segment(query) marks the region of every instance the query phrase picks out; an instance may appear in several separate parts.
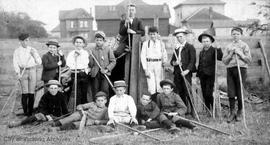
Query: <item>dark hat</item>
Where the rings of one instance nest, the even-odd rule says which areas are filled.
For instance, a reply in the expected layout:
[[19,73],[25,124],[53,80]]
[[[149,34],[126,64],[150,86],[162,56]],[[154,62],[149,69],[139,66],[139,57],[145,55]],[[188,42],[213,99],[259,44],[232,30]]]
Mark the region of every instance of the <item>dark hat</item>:
[[77,38],[78,39],[82,39],[85,45],[86,46],[87,46],[87,42],[85,38],[81,36],[78,35],[78,36],[73,37],[72,42],[74,45]]
[[51,85],[56,85],[60,87],[63,86],[58,82],[60,81],[54,80],[49,80],[47,84],[46,85],[47,87]]
[[208,31],[203,32],[202,34],[200,34],[198,38],[199,42],[202,42],[202,39],[204,36],[209,37],[212,43],[216,40],[214,38],[211,34],[210,35]]
[[131,3],[126,6],[128,7],[135,7],[137,6],[133,3]]
[[162,80],[160,83],[160,86],[163,87],[163,85],[167,85],[168,84],[172,86],[174,89],[175,85],[171,80],[167,79],[164,79],[166,80]]
[[20,35],[19,33],[18,39],[22,41],[23,41],[29,37],[29,34],[27,33],[21,33]]
[[106,96],[108,95],[104,92],[100,91],[97,93],[96,92],[95,98],[102,96],[108,97]]
[[233,27],[231,31],[232,32],[233,31],[237,31],[241,33],[242,35],[243,33],[243,32],[242,28],[238,27]]
[[149,27],[148,32],[151,33],[149,32],[155,33],[153,32],[158,32],[158,28],[156,26],[153,26]]
[[105,41],[106,37],[106,36],[104,32],[102,31],[98,31],[96,32],[95,33],[95,37],[102,37]]
[[173,34],[175,36],[179,33],[181,33],[188,34],[188,33],[185,29],[179,28],[175,30]]
[[47,46],[51,45],[55,45],[56,47],[60,47],[60,46],[57,40],[56,39],[53,39],[49,40],[46,44]]
[[118,80],[120,81],[115,81],[114,84],[114,88],[121,87],[127,87],[127,86],[124,80]]

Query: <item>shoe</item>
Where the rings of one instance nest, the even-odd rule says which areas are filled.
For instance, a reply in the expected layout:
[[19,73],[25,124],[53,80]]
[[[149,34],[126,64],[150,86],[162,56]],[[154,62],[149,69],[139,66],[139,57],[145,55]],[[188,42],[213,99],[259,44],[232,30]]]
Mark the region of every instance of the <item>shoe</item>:
[[170,127],[169,131],[171,134],[175,134],[177,132],[181,130],[178,128],[174,125],[175,126],[171,126],[171,129]]
[[8,125],[9,128],[17,127],[21,125],[21,122],[19,120],[18,122],[14,121],[12,123],[11,121]]
[[243,115],[242,110],[238,110],[236,116],[236,121],[241,121],[243,119]]
[[115,129],[115,125],[112,123],[110,124],[106,125],[110,127],[114,129]]
[[55,132],[60,131],[60,128],[58,127],[48,127],[48,132]]
[[231,111],[230,115],[227,121],[227,123],[230,123],[236,120],[236,114],[234,109],[233,111]]

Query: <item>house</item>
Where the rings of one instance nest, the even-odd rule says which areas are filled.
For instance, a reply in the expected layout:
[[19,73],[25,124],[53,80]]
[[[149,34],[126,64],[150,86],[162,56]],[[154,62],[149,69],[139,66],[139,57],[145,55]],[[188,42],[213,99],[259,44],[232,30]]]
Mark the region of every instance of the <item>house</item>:
[[225,36],[229,34],[230,34],[231,27],[236,26],[236,22],[231,18],[224,15],[224,9],[225,3],[220,0],[187,0],[183,2],[174,7],[175,13],[176,15],[175,20],[175,26],[180,27],[184,26],[191,29],[197,36],[207,29],[211,27],[215,28],[215,32],[217,36]]
[[61,38],[70,38],[77,35],[80,35],[86,38],[88,38],[92,37],[93,33],[92,27],[93,19],[92,15],[90,14],[85,10],[81,8],[75,8],[77,9],[69,10],[63,10],[59,12],[60,28],[60,34]]
[[56,27],[51,30],[51,36],[53,37],[60,38],[61,36],[60,30],[60,26],[59,23]]
[[118,34],[120,21],[122,16],[127,12],[127,6],[130,2],[136,5],[136,17],[141,18],[146,29],[150,26],[154,25],[159,27],[159,31],[162,36],[166,36],[168,35],[170,30],[169,19],[171,17],[168,5],[165,3],[161,5],[150,5],[146,3],[141,0],[125,0],[116,5],[107,5],[103,6],[99,5],[95,6],[95,17],[97,24],[97,26],[98,30],[102,30],[109,36],[115,36]]

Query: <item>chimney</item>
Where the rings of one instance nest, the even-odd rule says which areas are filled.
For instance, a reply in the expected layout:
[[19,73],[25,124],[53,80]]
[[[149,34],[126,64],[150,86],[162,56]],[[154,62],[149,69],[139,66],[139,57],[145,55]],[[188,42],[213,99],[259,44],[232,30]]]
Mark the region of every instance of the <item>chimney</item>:
[[168,6],[165,2],[163,5],[163,13],[168,13],[169,9],[168,11]]
[[213,16],[213,8],[211,7],[209,7],[209,19],[212,20]]

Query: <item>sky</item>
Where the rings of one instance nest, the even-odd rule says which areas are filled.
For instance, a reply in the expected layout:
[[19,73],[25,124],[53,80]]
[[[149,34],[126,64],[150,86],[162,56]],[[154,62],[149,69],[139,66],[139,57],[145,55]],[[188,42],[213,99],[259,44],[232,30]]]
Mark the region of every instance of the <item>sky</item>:
[[[58,18],[60,10],[68,10],[76,8],[83,8],[89,12],[90,12],[90,7],[93,7],[95,5],[114,5],[119,3],[123,0],[0,0],[0,11],[6,11],[25,12],[33,19],[41,21],[45,23],[45,28],[50,31],[59,24],[59,18]],[[255,8],[249,5],[252,2],[258,0],[221,0],[226,3],[225,8],[225,15],[230,17],[236,20],[243,20],[255,18],[258,18]],[[160,4],[167,3],[170,8],[171,16],[170,23],[173,24],[174,22],[174,12],[173,7],[184,1],[185,0],[142,0],[149,4]]]

